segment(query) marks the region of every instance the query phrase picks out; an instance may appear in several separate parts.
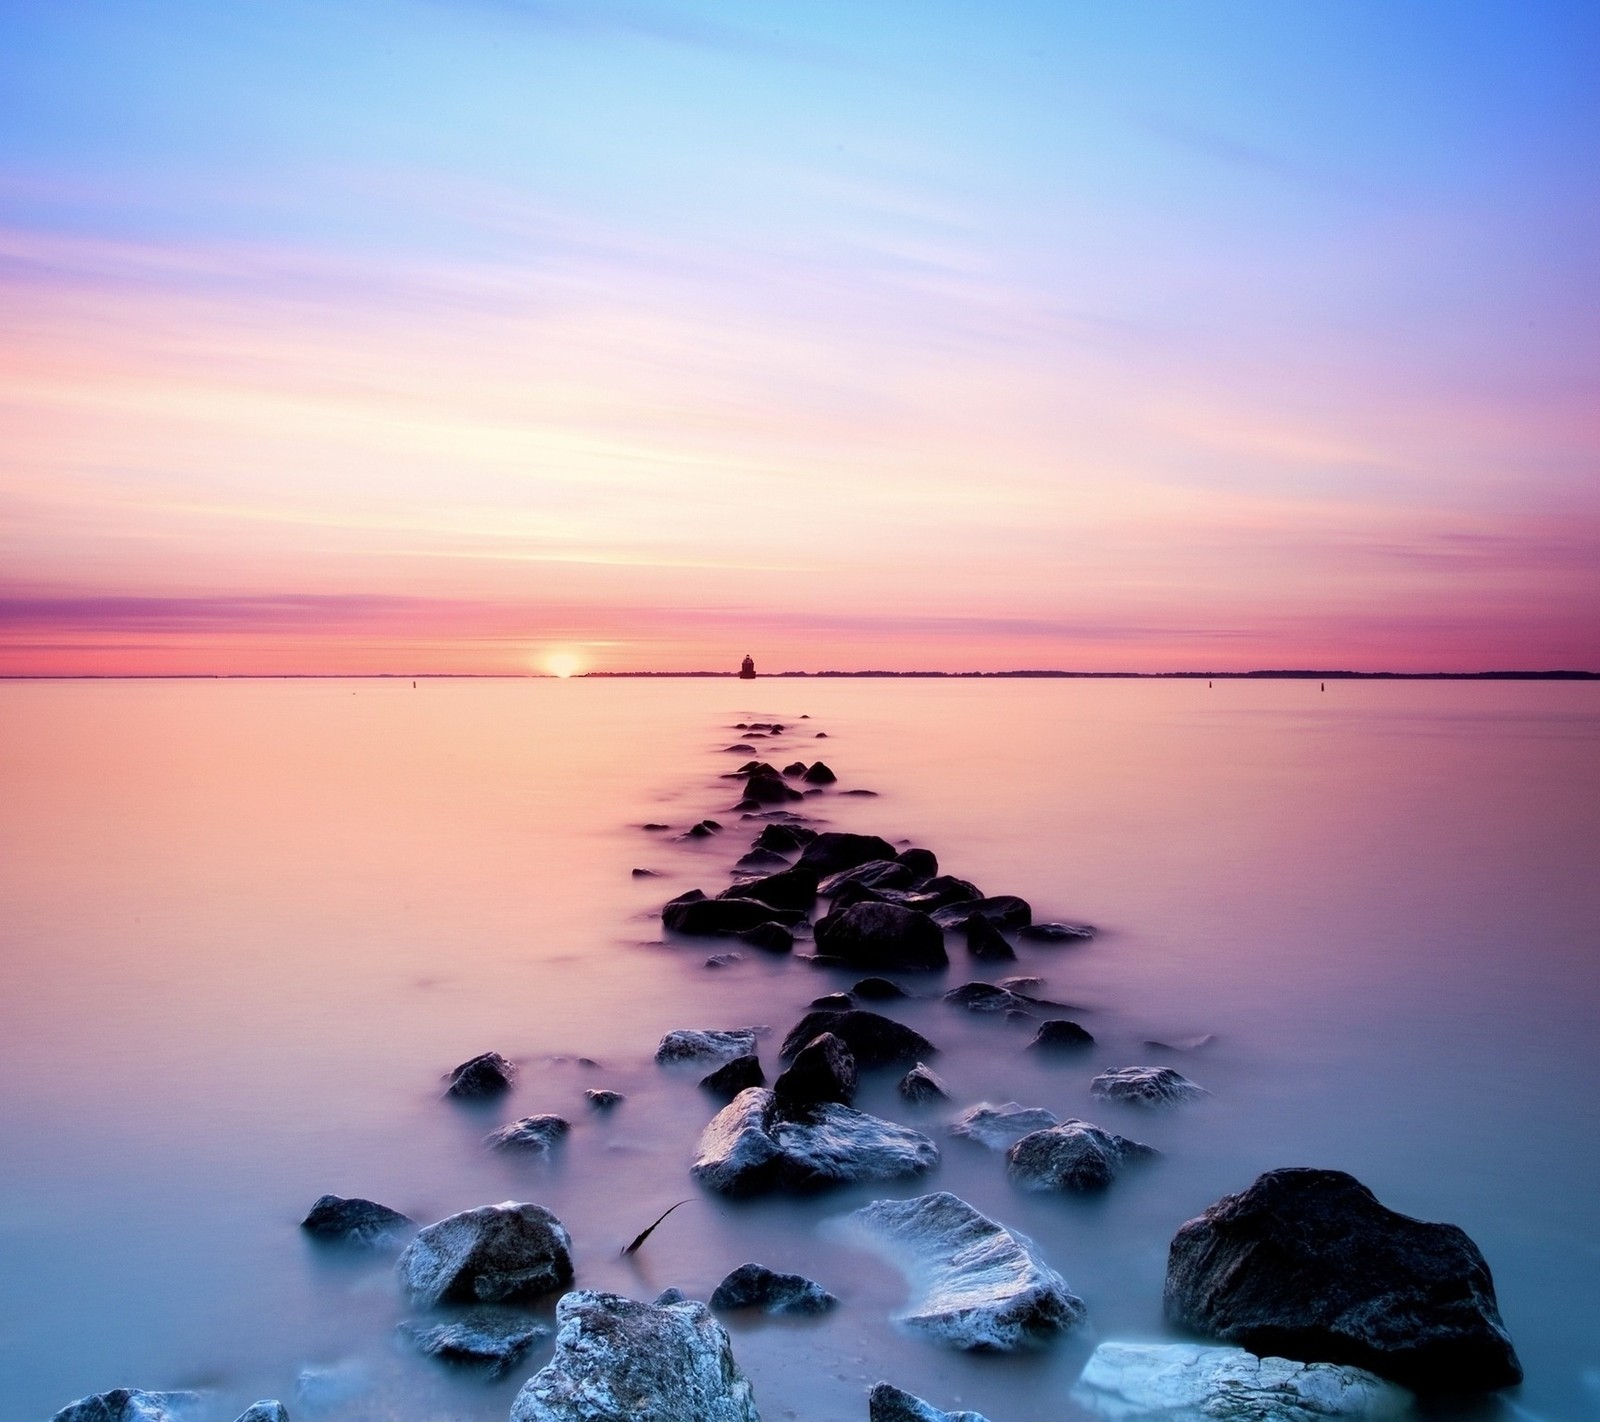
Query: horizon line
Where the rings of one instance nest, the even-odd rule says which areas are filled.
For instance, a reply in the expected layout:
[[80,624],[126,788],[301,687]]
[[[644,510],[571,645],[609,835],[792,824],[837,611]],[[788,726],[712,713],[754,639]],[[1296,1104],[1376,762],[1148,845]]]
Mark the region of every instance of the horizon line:
[[1576,669],[1499,669],[1439,671],[1369,671],[1342,669],[1265,668],[1242,671],[1081,671],[1054,669],[888,671],[883,669],[768,672],[742,678],[738,671],[706,670],[666,671],[627,670],[575,672],[565,676],[549,672],[273,672],[93,673],[0,673],[0,682],[73,681],[318,680],[532,680],[687,679],[778,680],[811,679],[1021,679],[1272,680],[1553,680],[1576,681],[1600,680],[1600,671]]

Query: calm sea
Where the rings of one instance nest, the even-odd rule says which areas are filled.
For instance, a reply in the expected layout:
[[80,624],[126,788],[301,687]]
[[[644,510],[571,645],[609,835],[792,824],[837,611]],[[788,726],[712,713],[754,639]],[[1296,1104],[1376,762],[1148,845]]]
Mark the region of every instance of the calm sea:
[[[1305,1164],[1349,1169],[1395,1209],[1464,1226],[1488,1257],[1529,1381],[1470,1417],[1580,1419],[1600,1410],[1600,685],[1258,682],[601,681],[5,683],[0,701],[0,1414],[40,1420],[76,1396],[120,1385],[209,1389],[221,1419],[261,1396],[332,1422],[467,1422],[504,1418],[516,1389],[549,1352],[491,1384],[411,1356],[393,1340],[404,1309],[388,1265],[331,1258],[303,1241],[296,1222],[320,1193],[369,1196],[424,1220],[509,1197],[546,1203],[573,1232],[579,1283],[649,1297],[670,1283],[700,1297],[747,1259],[811,1274],[843,1299],[822,1321],[733,1322],[735,1349],[766,1419],[859,1422],[875,1379],[1006,1422],[1075,1418],[1065,1395],[1096,1340],[1158,1338],[1165,1247],[1178,1224],[1268,1167]],[[721,889],[751,827],[691,846],[637,828],[727,810],[733,721],[772,718],[794,727],[767,759],[826,758],[860,798],[831,793],[806,807],[833,824],[932,847],[947,870],[1103,931],[1088,947],[1024,947],[1014,972],[1039,973],[1099,1039],[1088,1060],[1051,1067],[1024,1054],[1027,1025],[964,1015],[936,992],[976,976],[959,946],[950,972],[892,1010],[943,1048],[936,1064],[961,1102],[1018,1100],[1134,1134],[1165,1153],[1092,1201],[1017,1194],[996,1155],[944,1136],[941,1115],[903,1107],[885,1074],[858,1103],[940,1137],[945,1161],[925,1185],[733,1204],[698,1191],[686,1166],[714,1103],[651,1057],[672,1027],[791,1026],[811,998],[850,979],[758,953],[719,971],[702,966],[716,942],[662,943],[658,904],[684,888]],[[1027,1357],[964,1357],[899,1335],[887,1318],[906,1296],[901,1278],[822,1227],[866,1198],[945,1187],[1034,1237],[1090,1308],[1089,1328]],[[1199,1104],[1144,1116],[1089,1100],[1091,1074],[1157,1059],[1177,1066],[1213,1093]],[[488,1048],[521,1061],[519,1087],[487,1115],[441,1101],[441,1073]],[[488,1156],[480,1139],[500,1121],[551,1110],[575,1122],[564,1150],[545,1164]],[[618,1248],[669,1203],[687,1199],[632,1262]],[[605,1119],[586,1111],[583,1089],[604,1084],[629,1098]],[[296,1405],[296,1377],[314,1367],[331,1401]],[[1208,1034],[1214,1041],[1180,1057],[1142,1044]]]

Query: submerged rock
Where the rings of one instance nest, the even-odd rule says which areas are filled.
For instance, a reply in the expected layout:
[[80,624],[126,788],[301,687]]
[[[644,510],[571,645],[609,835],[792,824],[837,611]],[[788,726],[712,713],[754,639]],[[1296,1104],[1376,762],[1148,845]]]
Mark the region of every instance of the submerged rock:
[[1419,1221],[1385,1208],[1367,1188],[1345,1172],[1299,1168],[1267,1172],[1241,1193],[1225,1197],[1179,1229],[1171,1244],[1164,1294],[1167,1317],[1176,1325],[1266,1354],[1360,1366],[1419,1391],[1473,1391],[1507,1387],[1522,1381],[1522,1368],[1500,1317],[1490,1270],[1473,1241],[1457,1226]]
[[921,1399],[885,1382],[879,1382],[871,1390],[869,1397],[869,1422],[988,1422],[982,1415],[972,1411],[944,1412]]
[[896,853],[894,846],[881,837],[829,831],[818,834],[805,845],[798,863],[815,872],[821,878],[874,860],[893,859]]
[[971,882],[952,875],[937,875],[922,883],[917,895],[923,902],[917,906],[933,908],[977,901],[983,897],[981,891]]
[[939,1157],[937,1146],[923,1134],[836,1103],[825,1103],[794,1114],[780,1107],[772,1091],[754,1088],[742,1092],[712,1120],[702,1135],[691,1173],[705,1185],[724,1194],[746,1195],[773,1190],[808,1191],[846,1183],[905,1178],[933,1168]]
[[327,1193],[316,1200],[300,1226],[305,1232],[325,1241],[374,1248],[392,1247],[399,1244],[417,1227],[415,1221],[400,1212],[363,1198],[343,1198]]
[[520,1119],[497,1130],[486,1137],[485,1144],[492,1149],[515,1152],[547,1153],[567,1135],[571,1128],[570,1123],[559,1115],[541,1114]]
[[975,958],[987,961],[1010,961],[1016,958],[1015,950],[1001,932],[989,918],[976,913],[966,915],[963,926],[965,939],[969,953]]
[[201,1401],[200,1393],[179,1391],[151,1392],[135,1389],[115,1389],[104,1393],[88,1396],[69,1404],[54,1415],[50,1422],[181,1422]]
[[860,1067],[869,1068],[914,1060],[936,1052],[934,1045],[913,1029],[870,1011],[854,1009],[847,1011],[818,1010],[807,1013],[785,1038],[780,1054],[786,1058],[792,1057],[805,1045],[824,1032],[831,1033],[844,1042]]
[[939,866],[937,857],[933,851],[919,847],[910,847],[900,852],[896,857],[897,861],[911,870],[915,880],[922,881],[930,879],[939,874]]
[[739,871],[762,872],[781,870],[788,867],[788,861],[783,855],[771,850],[757,847],[751,850],[735,862],[734,868]]
[[791,930],[776,922],[766,922],[736,934],[741,942],[769,953],[786,953],[793,950],[795,939]]
[[970,915],[977,914],[988,919],[999,928],[1019,929],[1031,922],[1032,910],[1027,901],[1013,895],[999,895],[966,902],[952,902],[936,910],[932,916],[941,927],[952,928],[963,926]]
[[846,1011],[853,1009],[855,1005],[854,1001],[848,993],[836,992],[827,994],[812,1000],[809,1006],[816,1009]]
[[859,980],[850,990],[853,995],[863,1000],[887,1000],[909,997],[907,991],[896,983],[883,977],[871,976]]
[[843,1041],[833,1033],[825,1032],[813,1039],[796,1054],[790,1067],[777,1077],[772,1092],[782,1110],[831,1102],[849,1105],[853,1101],[857,1086],[857,1071],[854,1057]]
[[719,1063],[756,1052],[757,1033],[751,1028],[725,1030],[707,1029],[679,1029],[665,1033],[655,1053],[655,1062],[664,1065],[683,1063]]
[[626,1099],[624,1094],[615,1090],[600,1088],[592,1088],[585,1091],[585,1096],[589,1104],[593,1109],[607,1111],[623,1103]]
[[700,1087],[730,1100],[741,1092],[752,1087],[764,1086],[766,1079],[758,1057],[752,1053],[735,1058],[703,1077],[699,1083]]
[[1010,1011],[1020,1011],[1026,1013],[1033,1004],[1032,1000],[1003,988],[983,982],[969,982],[946,992],[943,996],[946,1002],[970,1012],[988,1014]]
[[1079,1024],[1068,1019],[1051,1019],[1041,1023],[1034,1037],[1028,1044],[1029,1049],[1047,1051],[1080,1050],[1094,1045],[1095,1038]]
[[1161,1105],[1195,1099],[1207,1095],[1207,1091],[1169,1067],[1131,1067],[1099,1074],[1090,1083],[1091,1094],[1103,1099],[1145,1106]]
[[1320,1422],[1341,1417],[1369,1422],[1412,1415],[1410,1399],[1406,1392],[1361,1369],[1325,1363],[1306,1363],[1273,1356],[1259,1357],[1240,1348],[1204,1347],[1192,1344],[1136,1344],[1109,1342],[1096,1347],[1071,1395],[1072,1400],[1112,1422],[1297,1422]]
[[1074,1118],[1029,1134],[1016,1141],[1006,1152],[1007,1174],[1014,1184],[1031,1191],[1094,1191],[1110,1186],[1126,1160],[1156,1155],[1155,1149]]
[[820,894],[831,897],[838,894],[846,885],[855,884],[876,889],[909,887],[914,877],[913,871],[907,866],[894,859],[872,861],[828,876],[818,884]]
[[780,854],[795,853],[817,836],[816,832],[807,828],[790,824],[769,824],[756,837],[752,845],[752,851],[759,850],[775,851]]
[[990,1219],[953,1194],[942,1192],[903,1200],[878,1200],[849,1216],[855,1228],[877,1244],[907,1273],[916,1294],[906,1311],[896,1317],[904,1326],[936,1341],[967,1350],[1012,1351],[1042,1337],[1076,1326],[1086,1316],[1083,1302],[1071,1293],[1061,1276],[1044,1264],[1031,1240]]
[[423,1229],[402,1254],[396,1266],[402,1283],[413,1302],[426,1306],[453,1303],[498,1303],[534,1298],[567,1285],[572,1280],[571,1238],[556,1216],[538,1204],[507,1202],[457,1213]]
[[729,1337],[704,1304],[689,1300],[660,1305],[637,1302],[615,1294],[584,1290],[567,1294],[558,1302],[556,1351],[550,1362],[523,1386],[511,1407],[510,1422],[710,1422],[760,1422],[751,1386],[735,1361]]
[[745,797],[759,805],[781,804],[802,798],[801,793],[786,783],[776,771],[771,769],[767,772],[752,774],[746,779]]
[[662,924],[669,930],[689,936],[741,935],[766,923],[788,924],[798,921],[805,916],[802,911],[772,906],[758,899],[734,898],[709,899],[698,889],[668,902],[661,911]]
[[446,1095],[460,1099],[482,1099],[503,1093],[512,1085],[516,1070],[514,1064],[498,1053],[490,1051],[479,1055],[459,1065],[449,1074]]
[[706,958],[703,964],[706,968],[716,970],[732,966],[743,960],[743,955],[736,952],[726,952],[711,955]]
[[857,968],[899,970],[940,969],[948,964],[942,931],[925,913],[893,904],[869,901],[856,903],[819,919],[814,930],[819,951]]
[[475,1309],[457,1318],[433,1323],[412,1320],[398,1325],[397,1333],[422,1353],[445,1361],[482,1367],[492,1376],[500,1375],[521,1359],[537,1341],[548,1335],[548,1327],[524,1314],[499,1309]]
[[1020,937],[1033,941],[1048,942],[1084,941],[1095,937],[1096,930],[1088,925],[1051,921],[1024,925],[1018,931]]
[[1060,1119],[1046,1108],[1027,1108],[1014,1101],[999,1106],[981,1102],[963,1111],[948,1128],[952,1135],[974,1141],[992,1150],[1004,1150],[1028,1134],[1057,1125]]
[[823,762],[819,760],[811,765],[804,773],[802,777],[806,783],[814,785],[823,785],[835,783],[837,778],[834,772]]
[[813,1281],[797,1274],[776,1272],[756,1263],[747,1263],[729,1273],[711,1295],[710,1306],[715,1309],[732,1310],[758,1308],[769,1314],[815,1314],[827,1311],[838,1302],[837,1298]]
[[897,1090],[908,1101],[919,1104],[948,1099],[949,1093],[944,1081],[923,1063],[919,1062],[899,1081]]
[[818,890],[817,878],[813,872],[800,866],[795,866],[763,877],[752,879],[733,885],[720,895],[721,899],[753,899],[776,908],[807,912],[815,902]]

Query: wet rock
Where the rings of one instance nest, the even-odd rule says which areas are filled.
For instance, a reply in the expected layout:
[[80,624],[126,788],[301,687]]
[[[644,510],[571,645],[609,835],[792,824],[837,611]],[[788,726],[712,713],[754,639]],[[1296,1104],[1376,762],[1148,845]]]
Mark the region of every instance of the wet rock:
[[841,884],[837,891],[831,895],[830,913],[837,914],[856,904],[870,902],[879,903],[892,901],[897,891],[877,889],[859,881],[849,881]]
[[1088,1031],[1069,1019],[1051,1019],[1041,1023],[1034,1037],[1028,1044],[1029,1049],[1044,1051],[1069,1051],[1083,1049],[1094,1045],[1095,1039]]
[[724,747],[725,752],[730,753],[751,754],[755,753],[755,747],[747,743],[740,742]]
[[997,961],[1015,960],[1016,953],[1009,942],[991,920],[980,914],[970,913],[964,920],[964,936],[969,953],[980,960]]
[[475,1309],[457,1318],[435,1323],[410,1321],[398,1325],[398,1334],[422,1353],[449,1362],[481,1367],[491,1376],[499,1376],[522,1359],[536,1342],[548,1335],[549,1328],[526,1315],[507,1310]]
[[733,773],[733,778],[747,778],[753,775],[759,775],[774,777],[778,774],[777,769],[769,763],[762,761],[750,761],[741,766],[737,771]]
[[1032,1004],[1032,1000],[995,985],[981,982],[968,982],[948,991],[943,995],[944,1001],[972,1013],[991,1014],[1012,1010],[1026,1012]]
[[875,976],[861,979],[850,990],[853,995],[864,1000],[886,1000],[909,997],[906,990],[889,979]]
[[919,1062],[899,1081],[897,1089],[902,1097],[913,1103],[922,1104],[948,1099],[949,1093],[944,1081],[923,1063]]
[[776,771],[770,773],[752,774],[746,780],[745,797],[759,805],[781,804],[802,798],[801,793],[784,782]]
[[762,848],[754,848],[736,861],[734,867],[737,871],[758,872],[763,873],[782,870],[788,867],[788,860],[781,854],[775,851]]
[[724,900],[736,899],[757,900],[776,908],[808,911],[816,901],[818,889],[815,873],[797,865],[773,874],[735,884],[718,896]]
[[636,867],[631,870],[631,876],[634,878],[648,878],[661,877],[658,871],[647,868]]
[[691,826],[680,838],[684,839],[695,840],[711,837],[720,831],[721,826],[714,821],[708,820],[703,820]]
[[932,917],[944,928],[963,927],[970,914],[978,914],[990,920],[999,929],[1020,929],[1031,922],[1031,907],[1025,900],[1013,895],[998,895],[969,901],[952,902],[934,911]]
[[820,893],[832,897],[848,884],[856,884],[876,889],[909,887],[913,878],[912,870],[893,859],[887,860],[874,860],[834,874],[822,880],[818,887]]
[[992,1150],[1004,1150],[1026,1135],[1058,1124],[1059,1118],[1045,1108],[1027,1108],[1014,1101],[997,1106],[984,1101],[964,1110],[948,1127],[952,1135],[974,1141]]
[[841,792],[844,796],[865,797],[870,797],[874,798],[878,797],[879,792],[873,790],[861,788],[854,788]]
[[810,1315],[825,1312],[838,1302],[837,1298],[813,1281],[797,1274],[776,1272],[758,1264],[746,1263],[728,1274],[719,1284],[709,1300],[712,1309],[733,1310],[756,1308],[770,1314]]
[[650,832],[661,832],[669,830],[670,826],[666,824],[657,822],[649,822],[639,826],[642,830]]
[[1179,1052],[1190,1052],[1199,1050],[1213,1043],[1216,1039],[1214,1034],[1207,1033],[1184,1037],[1175,1037],[1164,1040],[1146,1040],[1144,1045],[1149,1048]]
[[237,1418],[234,1422],[290,1422],[289,1414],[282,1402],[275,1399],[256,1401]]
[[740,941],[768,953],[786,953],[792,951],[795,941],[794,934],[787,928],[775,922],[767,922],[743,931],[736,935]]
[[921,1399],[885,1382],[879,1382],[871,1390],[869,1397],[869,1422],[988,1422],[982,1415],[972,1411],[944,1412]]
[[807,769],[806,763],[802,761],[796,761],[784,767],[782,773],[787,777],[792,778],[804,775]]
[[837,775],[823,762],[819,760],[811,765],[804,773],[803,778],[806,783],[813,785],[824,785],[836,783]]
[[531,1299],[567,1285],[572,1277],[569,1234],[553,1213],[538,1204],[507,1202],[457,1213],[423,1229],[402,1254],[396,1266],[403,1286],[414,1303],[425,1306],[453,1303],[501,1303]]
[[1001,978],[997,985],[1010,991],[1023,995],[1032,995],[1045,986],[1046,981],[1043,977],[1028,975],[1019,975]]
[[950,875],[937,875],[922,883],[918,892],[918,898],[923,901],[921,907],[940,907],[963,903],[973,903],[982,899],[981,891],[969,881]]
[[1100,1074],[1093,1078],[1090,1085],[1091,1094],[1099,1098],[1144,1106],[1154,1106],[1195,1099],[1208,1094],[1204,1089],[1169,1067],[1130,1067]]
[[497,1130],[486,1137],[485,1144],[492,1149],[509,1152],[548,1153],[567,1135],[571,1128],[570,1123],[559,1115],[541,1114],[520,1119]]
[[137,1389],[116,1389],[104,1393],[88,1396],[69,1404],[54,1415],[50,1422],[181,1422],[201,1401],[201,1395],[193,1392],[150,1392]]
[[736,1057],[702,1078],[699,1083],[700,1087],[729,1100],[751,1087],[764,1087],[766,1079],[758,1057],[752,1053]]
[[855,1002],[849,994],[840,992],[835,992],[813,999],[809,1005],[813,1008],[826,1010],[847,1011],[854,1008]]
[[1504,1388],[1522,1381],[1522,1368],[1500,1317],[1490,1270],[1473,1241],[1457,1226],[1419,1221],[1385,1208],[1367,1188],[1345,1172],[1302,1168],[1268,1171],[1240,1194],[1225,1197],[1182,1226],[1171,1243],[1164,1295],[1167,1316],[1174,1324],[1251,1350],[1306,1361],[1353,1364],[1420,1391],[1471,1391]]
[[893,859],[896,853],[894,846],[880,837],[831,831],[818,834],[804,846],[798,863],[816,873],[821,878],[876,860]]
[[892,904],[865,902],[829,914],[818,921],[814,931],[819,951],[860,968],[898,970],[938,969],[948,964],[942,932],[926,914]]
[[496,1052],[486,1052],[459,1065],[449,1074],[446,1095],[460,1099],[482,1099],[498,1095],[509,1089],[514,1079],[516,1069],[510,1061]]
[[1085,1308],[1058,1273],[1046,1266],[1031,1240],[990,1219],[953,1194],[942,1192],[903,1200],[878,1200],[849,1216],[856,1229],[879,1245],[907,1274],[916,1295],[898,1320],[906,1327],[936,1341],[967,1350],[1012,1351],[1042,1337],[1071,1328],[1084,1320]]
[[1367,1422],[1413,1415],[1408,1394],[1362,1369],[1323,1363],[1305,1363],[1272,1356],[1260,1357],[1239,1348],[1202,1347],[1192,1344],[1134,1344],[1110,1342],[1096,1347],[1071,1395],[1073,1401],[1112,1422],[1292,1422],[1326,1422],[1339,1417]]
[[1054,1126],[1030,1133],[1013,1144],[1006,1152],[1007,1174],[1013,1183],[1029,1191],[1094,1191],[1110,1186],[1126,1161],[1156,1155],[1155,1149],[1077,1119],[1070,1119]]
[[1094,938],[1096,930],[1088,925],[1051,921],[1047,922],[1025,924],[1018,929],[1019,936],[1030,941],[1047,942],[1063,942],[1088,940]]
[[754,1088],[741,1093],[711,1121],[703,1133],[691,1172],[698,1181],[721,1193],[741,1196],[776,1190],[807,1191],[848,1183],[898,1179],[922,1173],[936,1165],[940,1154],[932,1141],[920,1133],[833,1102],[815,1106],[800,1114],[781,1109],[772,1091]]
[[776,908],[756,899],[707,899],[699,890],[670,901],[662,909],[662,922],[669,930],[690,936],[739,935],[765,923],[792,923],[805,916],[798,911]]
[[752,848],[772,851],[781,854],[795,853],[817,836],[816,832],[799,826],[784,824],[768,824],[753,842]]
[[339,1197],[328,1193],[317,1199],[300,1225],[306,1232],[324,1241],[373,1248],[393,1247],[399,1244],[416,1229],[416,1223],[404,1214],[366,1199]]
[[711,969],[720,969],[732,966],[743,960],[743,955],[735,952],[727,952],[710,955],[704,961],[704,967]]
[[688,1301],[688,1295],[681,1289],[675,1286],[670,1286],[659,1293],[653,1302],[657,1307],[677,1303]]
[[854,1057],[841,1039],[832,1033],[824,1032],[810,1041],[796,1054],[790,1067],[778,1076],[772,1088],[780,1111],[832,1102],[848,1105],[853,1101],[857,1086],[857,1071]]
[[704,1304],[689,1300],[662,1305],[642,1303],[615,1294],[584,1290],[567,1294],[558,1302],[556,1351],[550,1362],[523,1386],[511,1407],[510,1422],[722,1422],[760,1422],[750,1385],[735,1361],[729,1337]]
[[828,738],[828,733],[824,732],[816,732],[814,738]]
[[938,859],[934,852],[925,848],[911,847],[900,852],[896,857],[897,861],[910,870],[915,881],[926,881],[939,874]]
[[586,1090],[585,1095],[590,1106],[595,1110],[608,1111],[623,1103],[627,1099],[623,1093],[611,1089],[594,1088]]
[[664,1065],[695,1062],[706,1063],[730,1061],[737,1057],[755,1053],[757,1032],[751,1028],[723,1030],[709,1029],[678,1029],[663,1035],[655,1054],[655,1062]]
[[820,1010],[807,1013],[785,1039],[780,1053],[786,1060],[821,1033],[830,1032],[844,1042],[861,1068],[870,1068],[915,1060],[935,1052],[933,1044],[913,1029],[870,1011],[854,1009],[842,1012]]

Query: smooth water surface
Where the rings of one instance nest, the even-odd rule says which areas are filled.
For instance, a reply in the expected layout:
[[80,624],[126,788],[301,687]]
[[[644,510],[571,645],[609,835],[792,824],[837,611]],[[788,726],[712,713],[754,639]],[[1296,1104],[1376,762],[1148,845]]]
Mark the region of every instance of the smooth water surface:
[[[355,1261],[308,1246],[295,1225],[318,1194],[369,1195],[423,1220],[510,1197],[548,1204],[574,1233],[579,1284],[648,1297],[672,1283],[701,1298],[746,1259],[810,1273],[843,1299],[823,1320],[729,1323],[767,1422],[864,1419],[866,1386],[880,1378],[1002,1422],[1073,1418],[1069,1387],[1096,1340],[1166,1337],[1159,1307],[1166,1244],[1179,1223],[1268,1167],[1307,1163],[1351,1170],[1394,1209],[1463,1225],[1487,1255],[1529,1381],[1501,1402],[1439,1415],[1573,1419],[1600,1415],[1600,1042],[1600,686],[1573,684],[1025,681],[572,680],[11,683],[0,694],[0,1413],[40,1420],[74,1397],[119,1385],[207,1388],[224,1420],[259,1396],[331,1422],[470,1422],[500,1418],[549,1347],[494,1384],[409,1355],[393,1339],[404,1309],[388,1262]],[[793,727],[765,759],[826,758],[861,798],[831,792],[803,808],[835,824],[933,847],[946,870],[1103,929],[1088,947],[1020,946],[1020,963],[976,972],[953,934],[951,971],[888,1009],[932,1038],[958,1102],[1015,1100],[1093,1119],[1165,1153],[1089,1202],[1014,1192],[999,1156],[943,1135],[944,1111],[907,1108],[878,1073],[858,1104],[934,1134],[945,1160],[925,1182],[737,1204],[699,1192],[686,1167],[715,1102],[651,1057],[671,1027],[770,1024],[764,1059],[812,998],[852,979],[753,951],[729,969],[702,966],[718,941],[662,943],[659,903],[690,886],[717,892],[754,828],[729,815],[732,722],[774,717]],[[1021,1358],[955,1356],[899,1334],[887,1320],[906,1294],[898,1274],[830,1233],[827,1221],[875,1196],[947,1188],[1033,1237],[1091,1309],[1088,1329]],[[1031,1026],[965,1015],[936,999],[943,987],[1009,972],[1040,973],[1099,1039],[1086,1060],[1044,1065],[1023,1051]],[[1154,1060],[1176,1065],[1213,1093],[1203,1103],[1151,1114],[1090,1102],[1094,1072]],[[517,1090],[486,1112],[441,1101],[441,1073],[491,1047],[522,1063]],[[480,1140],[497,1123],[547,1110],[576,1126],[552,1162],[490,1157]],[[651,819],[678,827],[720,813],[730,831],[695,845],[640,830]],[[297,1375],[332,1367],[349,1400],[296,1402]],[[665,1206],[688,1198],[632,1262],[618,1248]],[[628,1093],[609,1117],[588,1112],[581,1093],[598,1084]],[[1202,1034],[1216,1040],[1182,1056],[1143,1045]]]

